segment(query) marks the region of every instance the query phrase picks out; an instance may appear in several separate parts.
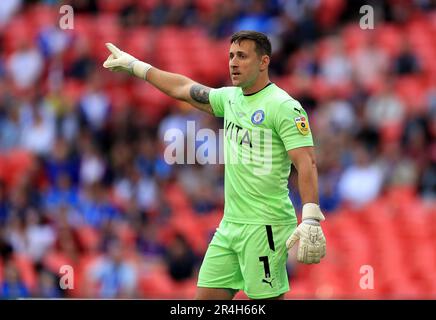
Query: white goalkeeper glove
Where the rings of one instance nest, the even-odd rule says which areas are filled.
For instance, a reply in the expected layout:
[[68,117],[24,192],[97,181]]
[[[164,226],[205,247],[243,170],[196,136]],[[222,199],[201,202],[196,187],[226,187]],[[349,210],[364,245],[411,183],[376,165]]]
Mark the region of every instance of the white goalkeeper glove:
[[325,218],[317,204],[311,203],[306,203],[302,209],[302,222],[294,231],[287,241],[286,245],[289,251],[293,247],[298,240],[300,240],[297,255],[297,261],[307,264],[319,263],[326,253],[326,241],[319,221],[324,221]]
[[148,71],[152,66],[149,64],[141,61],[131,55],[127,53],[122,51],[111,43],[106,43],[106,47],[108,48],[111,53],[104,63],[103,62],[103,67],[115,72],[124,71],[134,75],[142,79],[146,80],[146,75]]

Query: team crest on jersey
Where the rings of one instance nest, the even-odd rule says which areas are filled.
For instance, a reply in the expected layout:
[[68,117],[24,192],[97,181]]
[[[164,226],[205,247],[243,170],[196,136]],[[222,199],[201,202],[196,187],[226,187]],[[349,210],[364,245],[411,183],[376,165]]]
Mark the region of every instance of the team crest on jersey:
[[306,135],[309,134],[310,130],[308,122],[306,118],[307,117],[302,116],[294,118],[297,128],[302,135]]
[[263,110],[258,110],[254,112],[251,118],[252,123],[256,125],[260,124],[264,121],[265,117],[265,114]]

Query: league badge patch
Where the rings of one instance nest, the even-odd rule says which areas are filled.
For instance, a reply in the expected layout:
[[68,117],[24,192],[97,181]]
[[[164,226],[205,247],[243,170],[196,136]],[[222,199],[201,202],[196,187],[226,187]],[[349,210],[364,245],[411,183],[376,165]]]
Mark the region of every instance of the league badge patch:
[[310,130],[308,122],[306,118],[307,117],[302,116],[294,118],[297,128],[302,135],[306,135],[309,134]]

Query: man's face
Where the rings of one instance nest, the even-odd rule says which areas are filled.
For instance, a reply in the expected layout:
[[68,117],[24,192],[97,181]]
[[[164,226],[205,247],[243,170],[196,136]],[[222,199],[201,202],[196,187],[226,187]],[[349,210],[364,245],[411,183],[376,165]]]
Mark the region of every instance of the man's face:
[[233,85],[237,86],[242,88],[249,87],[254,84],[261,70],[261,59],[255,50],[255,42],[250,40],[243,40],[238,43],[233,42],[230,47],[229,54],[229,65],[231,80]]

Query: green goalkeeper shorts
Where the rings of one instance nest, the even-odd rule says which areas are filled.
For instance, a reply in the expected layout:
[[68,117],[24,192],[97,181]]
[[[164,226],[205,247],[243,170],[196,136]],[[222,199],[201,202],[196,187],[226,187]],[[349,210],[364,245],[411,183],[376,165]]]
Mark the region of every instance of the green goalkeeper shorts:
[[250,299],[262,299],[276,297],[288,291],[289,285],[286,266],[288,256],[286,241],[295,229],[297,225],[262,225],[233,223],[223,220],[217,229],[205,255],[199,274],[197,286],[209,288],[226,288],[236,290],[243,290]]

